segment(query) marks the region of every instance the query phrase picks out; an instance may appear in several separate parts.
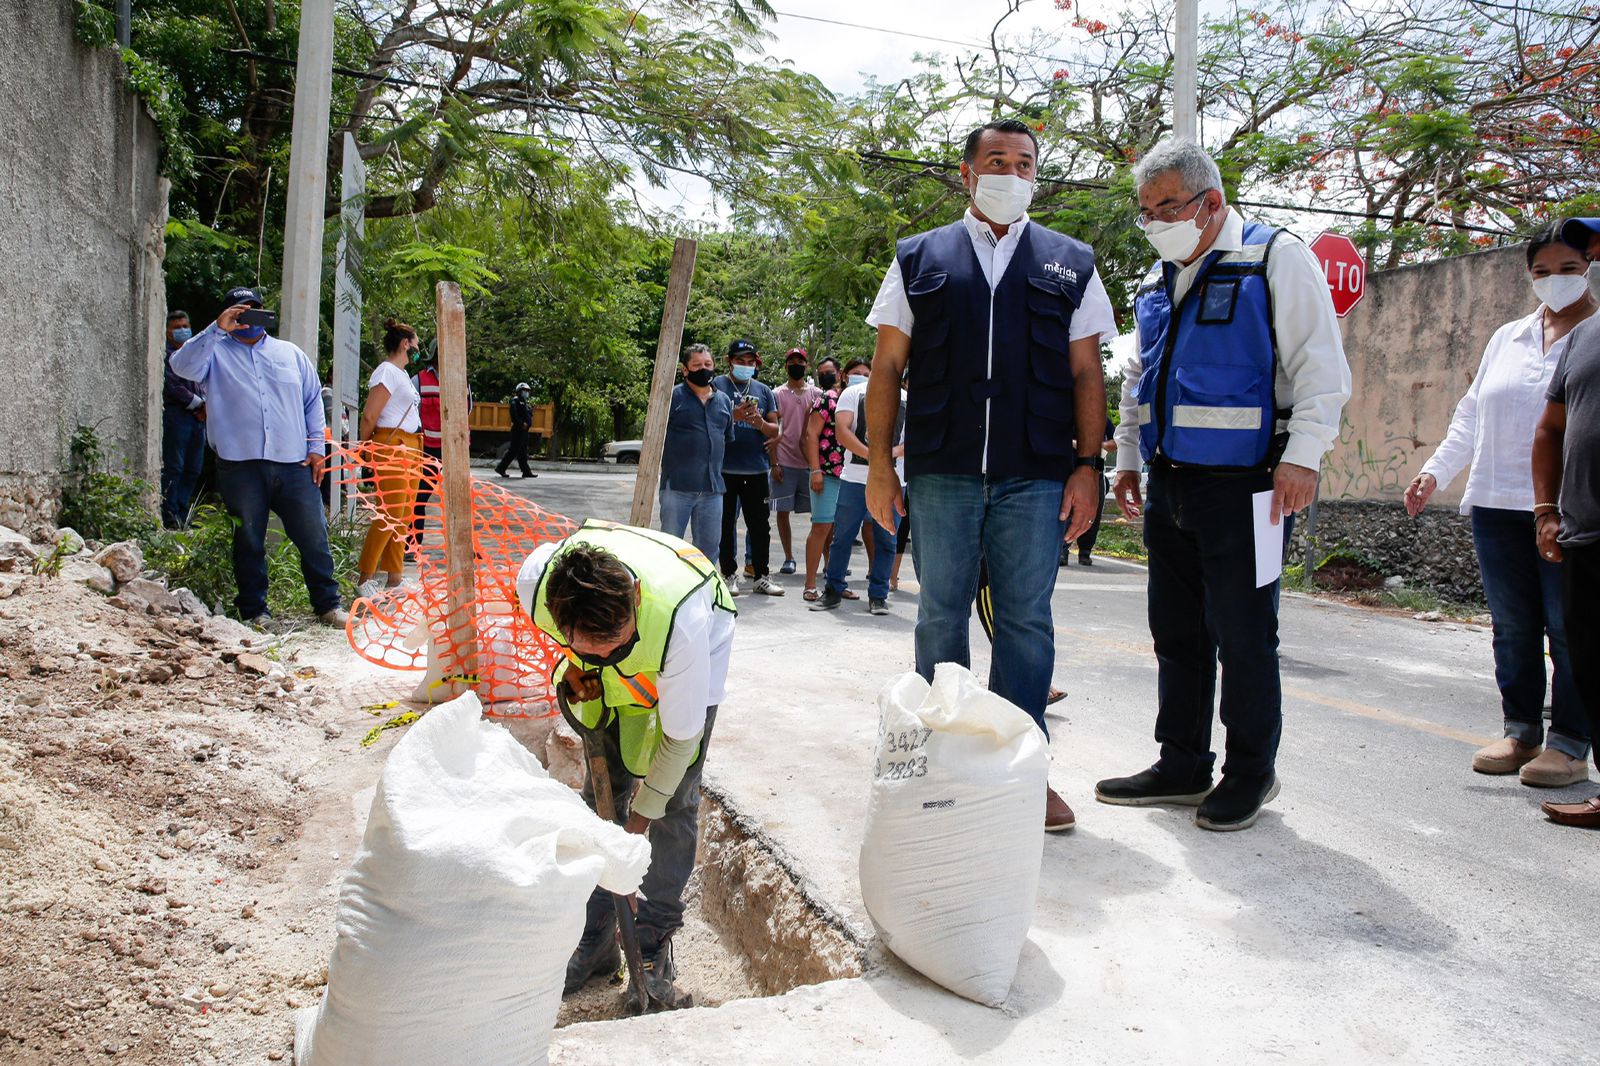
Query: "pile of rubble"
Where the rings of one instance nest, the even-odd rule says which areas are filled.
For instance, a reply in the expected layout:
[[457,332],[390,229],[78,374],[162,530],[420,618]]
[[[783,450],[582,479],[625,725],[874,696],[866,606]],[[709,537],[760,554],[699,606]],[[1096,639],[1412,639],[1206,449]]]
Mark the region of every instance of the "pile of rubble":
[[165,614],[186,614],[203,619],[213,613],[192,590],[186,588],[168,589],[164,576],[146,569],[143,551],[136,541],[124,541],[105,545],[85,540],[71,528],[56,530],[48,541],[36,543],[18,532],[0,525],[0,600],[13,594],[22,576],[37,574],[56,576],[111,596],[111,604],[136,613]]

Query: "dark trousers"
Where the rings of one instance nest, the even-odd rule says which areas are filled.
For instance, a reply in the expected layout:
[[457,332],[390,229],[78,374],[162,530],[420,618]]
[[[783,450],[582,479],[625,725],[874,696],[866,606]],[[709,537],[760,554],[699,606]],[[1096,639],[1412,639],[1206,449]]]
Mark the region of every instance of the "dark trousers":
[[413,533],[420,541],[425,521],[425,505],[432,495],[431,488],[442,476],[442,448],[424,446],[423,451],[428,458],[422,466],[422,474],[418,486],[413,517]]
[[1091,553],[1097,541],[1104,514],[1106,495],[1109,489],[1107,480],[1102,473],[1100,477],[1100,491],[1097,501],[1097,506],[1095,519],[1089,529],[1077,539],[1076,546],[1081,558],[1087,558]]
[[736,544],[736,524],[739,512],[743,513],[751,562],[756,578],[766,577],[769,573],[770,532],[768,506],[770,486],[768,474],[735,474],[723,473],[725,487],[719,560],[723,575],[733,575],[737,573]]
[[306,465],[265,460],[231,461],[217,459],[217,485],[227,511],[236,521],[232,545],[233,563],[238,592],[234,603],[241,618],[252,619],[267,611],[268,573],[266,554],[266,536],[269,512],[280,517],[285,533],[300,553],[301,569],[313,610],[319,614],[341,606],[341,590],[334,575],[321,496]]
[[[1501,695],[1505,735],[1533,747],[1543,743],[1579,760],[1587,756],[1589,732],[1584,712],[1574,690],[1562,606],[1562,565],[1539,558],[1533,514],[1527,511],[1474,507],[1471,512],[1473,539],[1483,585],[1493,622],[1493,647],[1496,683]],[[1546,738],[1543,716],[1546,688],[1545,648],[1547,639],[1554,672],[1551,727]]]
[[[1582,546],[1564,545],[1561,567],[1563,574],[1563,596],[1567,639],[1573,678],[1579,701],[1585,710],[1590,738],[1600,737],[1600,543]],[[1591,748],[1600,767],[1600,744]]]
[[1181,783],[1210,776],[1214,761],[1211,734],[1220,659],[1221,671],[1220,717],[1227,731],[1224,773],[1252,777],[1273,773],[1281,731],[1281,693],[1278,654],[1277,582],[1256,588],[1252,494],[1273,487],[1270,471],[1224,474],[1157,463],[1150,471],[1144,525],[1149,562],[1148,617],[1158,663],[1158,710],[1154,737],[1161,746],[1157,772]]
[[[698,839],[698,814],[703,768],[718,708],[710,706],[707,715],[699,752],[666,806],[664,815],[650,824],[651,861],[641,884],[637,918],[641,947],[649,953],[683,926],[683,893],[693,869]],[[626,823],[635,777],[623,764],[615,718],[609,726],[599,731],[607,765],[617,824]],[[614,906],[613,894],[596,887],[587,905],[586,929],[598,929],[612,918]],[[591,782],[586,773],[582,796],[591,809],[596,806]]]
[[503,477],[513,460],[517,463],[522,476],[527,477],[533,476],[528,461],[528,450],[529,434],[526,428],[512,427],[508,449],[497,467],[497,473]]
[[201,477],[206,447],[205,426],[193,413],[171,405],[163,405],[163,462],[161,474],[162,516],[165,526],[179,526],[187,520],[195,491]]

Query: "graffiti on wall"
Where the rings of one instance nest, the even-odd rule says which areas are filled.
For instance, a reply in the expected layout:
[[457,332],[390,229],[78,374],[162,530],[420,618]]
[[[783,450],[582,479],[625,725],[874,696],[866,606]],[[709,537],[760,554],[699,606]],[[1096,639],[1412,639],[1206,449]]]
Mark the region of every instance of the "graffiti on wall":
[[1349,416],[1342,416],[1339,438],[1324,464],[1321,474],[1320,498],[1356,500],[1400,494],[1407,482],[1412,456],[1421,444],[1416,439],[1385,429],[1380,436],[1359,435]]

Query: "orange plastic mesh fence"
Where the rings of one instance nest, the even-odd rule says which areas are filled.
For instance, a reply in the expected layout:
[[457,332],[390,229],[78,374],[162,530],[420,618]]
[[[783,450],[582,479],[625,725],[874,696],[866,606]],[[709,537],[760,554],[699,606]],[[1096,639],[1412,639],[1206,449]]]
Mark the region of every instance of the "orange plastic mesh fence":
[[[402,446],[369,442],[352,449],[335,448],[329,471],[371,521],[365,558],[383,574],[380,551],[383,538],[398,538],[404,546],[408,577],[402,585],[354,601],[346,631],[355,653],[372,662],[399,670],[429,670],[427,688],[444,690],[421,697],[436,702],[469,683],[493,713],[505,717],[541,717],[555,713],[549,698],[549,677],[560,655],[558,647],[536,628],[520,607],[514,582],[524,560],[539,544],[560,540],[578,528],[576,523],[498,487],[473,479],[472,488],[475,600],[472,614],[450,619],[441,464],[438,460]],[[465,662],[475,643],[477,668],[472,678],[444,676],[441,664]]]

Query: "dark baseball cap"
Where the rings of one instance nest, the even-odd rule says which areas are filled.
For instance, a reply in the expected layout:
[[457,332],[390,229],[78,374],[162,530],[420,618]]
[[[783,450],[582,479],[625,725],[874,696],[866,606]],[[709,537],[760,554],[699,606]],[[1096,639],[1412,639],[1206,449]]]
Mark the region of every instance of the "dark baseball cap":
[[1580,251],[1586,251],[1593,236],[1600,235],[1600,218],[1574,218],[1566,221],[1561,230],[1561,239],[1568,245]]
[[790,349],[786,352],[785,357],[786,361],[797,355],[802,359],[809,361],[809,355],[805,348],[796,346]]
[[236,287],[229,290],[223,298],[223,303],[226,308],[239,304],[252,304],[257,307],[264,307],[264,301],[256,289],[248,287]]
[[728,357],[731,358],[743,355],[757,355],[758,351],[755,345],[746,339],[738,339],[731,343],[728,350]]

